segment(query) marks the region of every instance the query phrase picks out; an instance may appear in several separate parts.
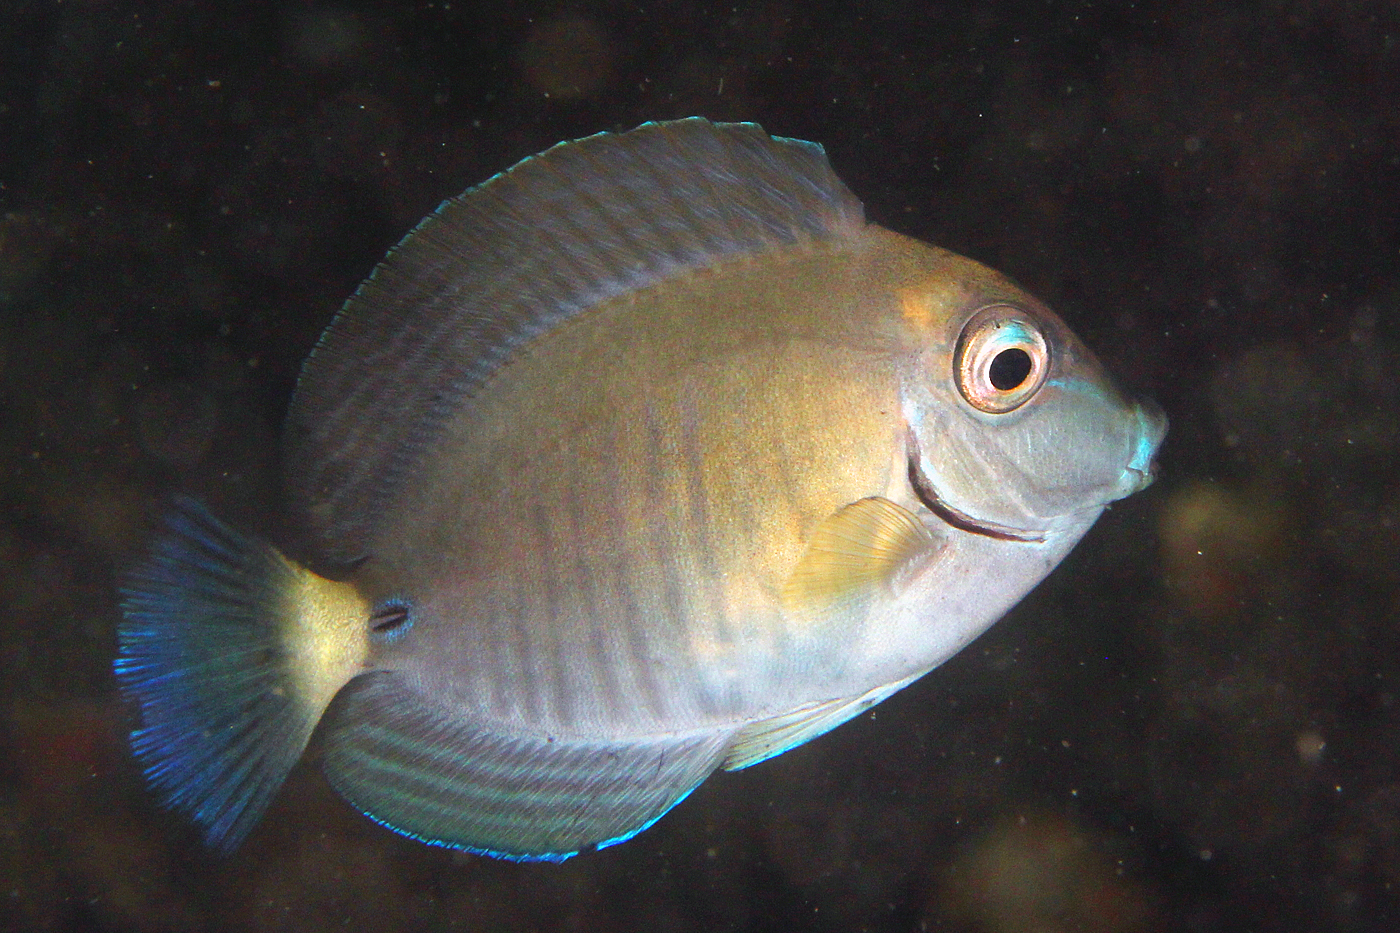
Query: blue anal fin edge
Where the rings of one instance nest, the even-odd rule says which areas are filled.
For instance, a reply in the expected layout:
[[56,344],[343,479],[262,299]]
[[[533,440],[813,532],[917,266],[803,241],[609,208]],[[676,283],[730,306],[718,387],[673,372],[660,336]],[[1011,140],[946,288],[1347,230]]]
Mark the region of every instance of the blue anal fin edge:
[[331,783],[350,803],[380,825],[424,843],[514,861],[561,862],[583,851],[621,844],[647,828],[691,793],[722,761],[734,729],[618,740],[554,738],[509,732],[465,720],[439,706],[391,672],[360,677],[348,687],[327,722],[325,768]]
[[527,853],[510,851],[501,851],[443,840],[425,838],[381,818],[369,811],[360,810],[366,817],[378,825],[420,843],[518,863],[562,863],[585,851],[605,849],[628,841],[651,827],[664,816],[690,796],[699,785],[697,784],[681,794],[660,812],[640,825],[611,838],[572,851]]

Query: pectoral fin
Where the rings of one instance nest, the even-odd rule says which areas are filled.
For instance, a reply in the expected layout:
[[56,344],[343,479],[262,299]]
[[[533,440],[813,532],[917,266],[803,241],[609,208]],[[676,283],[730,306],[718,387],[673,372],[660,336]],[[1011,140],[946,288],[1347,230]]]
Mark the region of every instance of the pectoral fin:
[[821,521],[812,534],[807,549],[783,588],[782,603],[791,613],[806,614],[840,608],[898,586],[907,575],[939,551],[942,546],[914,514],[886,498],[870,497],[848,504]]

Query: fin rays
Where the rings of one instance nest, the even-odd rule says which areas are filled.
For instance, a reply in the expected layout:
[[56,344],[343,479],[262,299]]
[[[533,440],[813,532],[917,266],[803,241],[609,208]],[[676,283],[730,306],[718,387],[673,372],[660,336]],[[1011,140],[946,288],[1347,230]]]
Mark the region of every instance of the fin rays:
[[[330,565],[350,564],[361,555],[405,473],[432,443],[443,421],[523,343],[548,328],[599,303],[688,268],[805,240],[844,237],[865,224],[860,203],[835,176],[819,145],[768,136],[753,124],[713,124],[693,118],[560,144],[444,204],[395,247],[339,313],[308,361],[286,426],[288,488],[307,522],[318,559]],[[393,347],[385,366],[366,366],[364,360]]]
[[452,717],[432,706],[392,674],[376,674],[356,681],[335,713],[335,723],[327,737],[326,772],[338,791],[377,822],[422,841],[517,860],[559,861],[590,845],[606,845],[629,837],[655,821],[698,785],[719,764],[733,728],[632,740],[553,739],[543,736],[507,733]]
[[169,805],[190,815],[200,826],[209,844],[221,850],[231,850],[252,828],[300,756],[322,710],[297,692],[286,628],[305,621],[288,617],[298,602],[288,596],[306,590],[306,578],[269,545],[224,526],[195,501],[181,497],[167,519],[167,534],[125,582],[115,672],[124,693],[139,704],[142,725],[132,730],[131,743],[148,779]]

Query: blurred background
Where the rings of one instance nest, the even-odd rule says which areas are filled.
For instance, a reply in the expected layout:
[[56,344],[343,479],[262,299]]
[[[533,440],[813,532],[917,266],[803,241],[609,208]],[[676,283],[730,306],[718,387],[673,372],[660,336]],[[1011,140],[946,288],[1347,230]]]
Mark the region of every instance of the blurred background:
[[[7,0],[0,9],[0,930],[983,931],[1375,931],[1400,928],[1400,472],[1400,7],[1362,0],[925,2],[294,2],[170,0]],[[835,733],[743,774],[717,776],[635,841],[558,866],[519,866],[422,847],[376,827],[338,800],[309,756],[260,827],[230,859],[204,851],[190,826],[155,806],[124,746],[133,715],[114,690],[115,580],[138,555],[165,496],[186,489],[244,528],[276,534],[278,431],[301,361],[339,305],[388,248],[441,200],[560,140],[694,113],[821,142],[873,220],[996,266],[1054,305],[1132,391],[1156,397],[1173,419],[1157,485],[1108,512],[1075,553],[1011,615],[952,662]]]

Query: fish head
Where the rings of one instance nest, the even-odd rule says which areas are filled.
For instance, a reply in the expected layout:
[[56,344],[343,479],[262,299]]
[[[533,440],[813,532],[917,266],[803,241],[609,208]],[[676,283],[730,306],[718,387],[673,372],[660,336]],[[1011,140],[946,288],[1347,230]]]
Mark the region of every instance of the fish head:
[[956,528],[1010,540],[1041,541],[1062,531],[1086,529],[1107,504],[1146,487],[1155,475],[1154,458],[1167,430],[1167,419],[1153,403],[1126,398],[1095,357],[1052,310],[991,269],[951,254],[943,254],[939,272],[914,285],[901,296],[906,319],[915,325],[918,344],[901,379],[901,402],[908,431],[907,467],[912,488],[925,506]]

